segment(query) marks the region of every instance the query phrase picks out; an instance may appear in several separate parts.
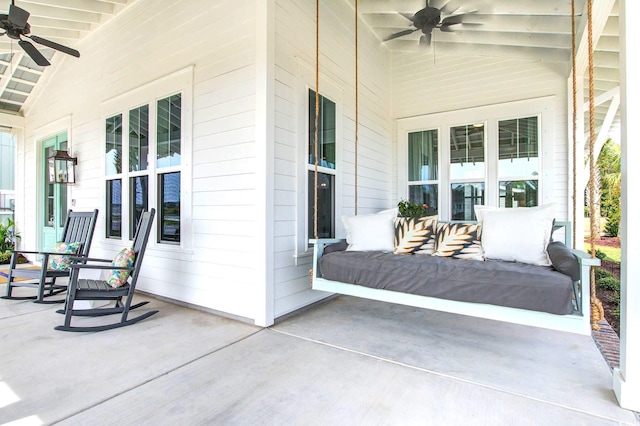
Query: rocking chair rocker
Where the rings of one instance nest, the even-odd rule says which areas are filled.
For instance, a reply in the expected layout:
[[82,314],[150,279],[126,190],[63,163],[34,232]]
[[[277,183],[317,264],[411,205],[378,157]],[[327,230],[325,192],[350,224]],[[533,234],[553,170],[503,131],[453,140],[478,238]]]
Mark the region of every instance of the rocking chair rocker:
[[[64,309],[56,311],[65,315],[64,324],[60,326],[56,326],[54,330],[80,332],[103,331],[133,324],[156,314],[157,310],[149,311],[135,318],[128,319],[129,311],[145,305],[149,301],[145,301],[132,305],[135,288],[151,229],[155,213],[155,208],[147,212],[143,212],[139,220],[133,243],[134,261],[132,267],[115,266],[111,264],[112,260],[90,258],[70,266],[72,271]],[[97,270],[130,271],[129,281],[118,287],[113,287],[105,280],[79,278],[80,271],[89,269]],[[73,316],[85,316],[96,317],[121,313],[121,318],[119,322],[104,325],[90,326],[71,326],[71,320]],[[114,301],[115,305],[110,307],[83,309],[74,309],[74,302],[80,300]],[[92,262],[100,262],[109,264],[96,264]]]

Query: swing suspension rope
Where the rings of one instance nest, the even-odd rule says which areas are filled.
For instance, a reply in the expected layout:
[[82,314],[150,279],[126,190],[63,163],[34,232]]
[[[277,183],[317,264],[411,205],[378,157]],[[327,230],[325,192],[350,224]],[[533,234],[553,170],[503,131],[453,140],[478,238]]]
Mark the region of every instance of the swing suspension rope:
[[[589,203],[590,227],[590,253],[592,258],[596,257],[595,241],[598,229],[595,219],[595,176],[596,172],[595,149],[595,116],[593,70],[593,40],[592,17],[592,1],[588,0],[587,5],[588,55],[589,99]],[[577,149],[577,114],[576,51],[575,0],[572,0],[572,62],[573,120],[573,220],[574,226],[577,219],[577,204],[578,194],[577,167],[583,165],[583,161],[579,161]],[[591,325],[593,330],[599,330],[598,322],[604,318],[604,312],[602,304],[596,295],[595,268],[591,268],[590,272],[591,308]],[[574,247],[577,246],[575,226],[573,232]]]
[[[315,50],[315,104],[314,147],[314,238],[318,240],[318,177],[319,155],[319,132],[320,100],[319,73],[319,8],[320,0],[316,0],[316,18],[315,39],[316,43]],[[354,209],[356,216],[358,212],[358,159],[359,117],[359,94],[358,89],[359,85],[358,52],[358,0],[355,0],[355,105],[355,114],[354,165]]]
[[[592,258],[595,258],[596,252],[595,244],[598,227],[595,221],[595,215],[596,211],[595,204],[596,191],[595,184],[596,167],[595,150],[595,112],[593,72],[593,40],[592,17],[592,0],[587,0],[588,28],[588,54],[589,94],[589,167],[590,171],[589,180],[590,232],[590,248]],[[603,307],[601,302],[596,296],[595,273],[595,268],[591,268],[590,273],[591,297],[591,316],[592,328],[597,331],[600,328],[597,323],[603,319],[604,315]]]
[[319,128],[320,99],[319,90],[319,0],[316,0],[316,34],[315,59],[316,63],[315,72],[315,113],[314,136],[314,238],[318,240],[318,166],[319,146],[318,142]]

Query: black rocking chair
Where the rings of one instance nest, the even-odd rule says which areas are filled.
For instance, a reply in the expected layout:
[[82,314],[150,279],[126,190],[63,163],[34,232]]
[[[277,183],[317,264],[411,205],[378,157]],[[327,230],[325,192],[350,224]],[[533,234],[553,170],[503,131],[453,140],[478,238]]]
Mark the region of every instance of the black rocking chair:
[[[33,299],[35,303],[62,303],[65,299],[55,300],[44,300],[47,297],[61,293],[67,289],[67,285],[56,283],[57,278],[70,277],[70,269],[60,270],[49,268],[49,261],[50,257],[62,254],[53,252],[14,250],[12,256],[8,273],[6,295],[1,297],[6,299],[29,300]],[[80,243],[78,250],[73,256],[81,257],[88,257],[98,214],[98,209],[88,212],[82,212],[68,211],[62,235],[62,241],[66,243]],[[42,256],[42,263],[39,269],[17,267],[17,260],[20,254],[32,254]],[[38,289],[36,296],[15,296],[11,293],[15,287],[25,287]]]
[[[145,319],[157,313],[157,310],[150,311],[128,320],[129,311],[149,303],[147,300],[132,306],[132,301],[136,285],[155,214],[155,208],[147,212],[143,212],[139,220],[132,248],[135,254],[133,267],[118,267],[111,265],[112,260],[102,259],[86,259],[86,264],[82,259],[77,263],[71,265],[72,270],[64,309],[56,311],[65,315],[64,325],[56,326],[56,330],[65,331],[82,332],[103,331],[133,324]],[[80,271],[89,269],[130,271],[130,275],[128,281],[120,287],[113,287],[105,280],[79,278]],[[121,321],[105,325],[89,326],[71,326],[71,320],[73,316],[97,317],[121,313]],[[74,302],[80,300],[105,301],[114,301],[115,305],[100,308],[74,309]],[[93,264],[98,261],[104,264]]]

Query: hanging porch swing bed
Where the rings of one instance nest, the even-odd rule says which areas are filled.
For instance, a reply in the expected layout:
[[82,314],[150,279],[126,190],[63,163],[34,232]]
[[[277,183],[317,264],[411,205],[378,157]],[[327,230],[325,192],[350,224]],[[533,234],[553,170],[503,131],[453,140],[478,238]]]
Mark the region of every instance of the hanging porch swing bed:
[[[319,85],[319,0],[316,0],[316,95],[314,147],[314,238],[309,242],[313,244],[312,289],[487,319],[590,335],[602,315],[602,307],[595,296],[595,281],[593,267],[601,264],[595,256],[594,236],[596,229],[591,224],[591,255],[572,248],[577,236],[569,222],[555,221],[552,206],[501,209],[485,206],[475,206],[477,223],[439,222],[437,216],[421,218],[398,218],[396,209],[369,215],[358,215],[358,0],[355,1],[355,194],[355,216],[343,217],[347,239],[318,239],[318,161]],[[576,76],[573,72],[573,197],[582,192],[577,189],[576,164],[580,164],[576,148]],[[594,187],[594,112],[592,86],[590,84],[590,192]],[[588,1],[589,52],[589,80],[592,81],[591,7]],[[572,60],[575,71],[575,6],[572,1]],[[422,242],[405,244],[419,233],[425,238]],[[572,222],[576,223],[575,201]]]

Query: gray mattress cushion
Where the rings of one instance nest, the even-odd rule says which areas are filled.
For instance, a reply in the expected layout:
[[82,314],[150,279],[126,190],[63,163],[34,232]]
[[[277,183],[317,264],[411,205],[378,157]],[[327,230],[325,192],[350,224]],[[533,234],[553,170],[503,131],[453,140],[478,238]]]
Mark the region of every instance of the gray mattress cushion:
[[319,259],[319,269],[322,277],[330,280],[387,290],[459,301],[490,304],[558,314],[571,314],[573,310],[573,285],[570,277],[545,266],[537,266],[515,262],[463,260],[421,255],[401,255],[384,252],[337,251],[323,256]]

